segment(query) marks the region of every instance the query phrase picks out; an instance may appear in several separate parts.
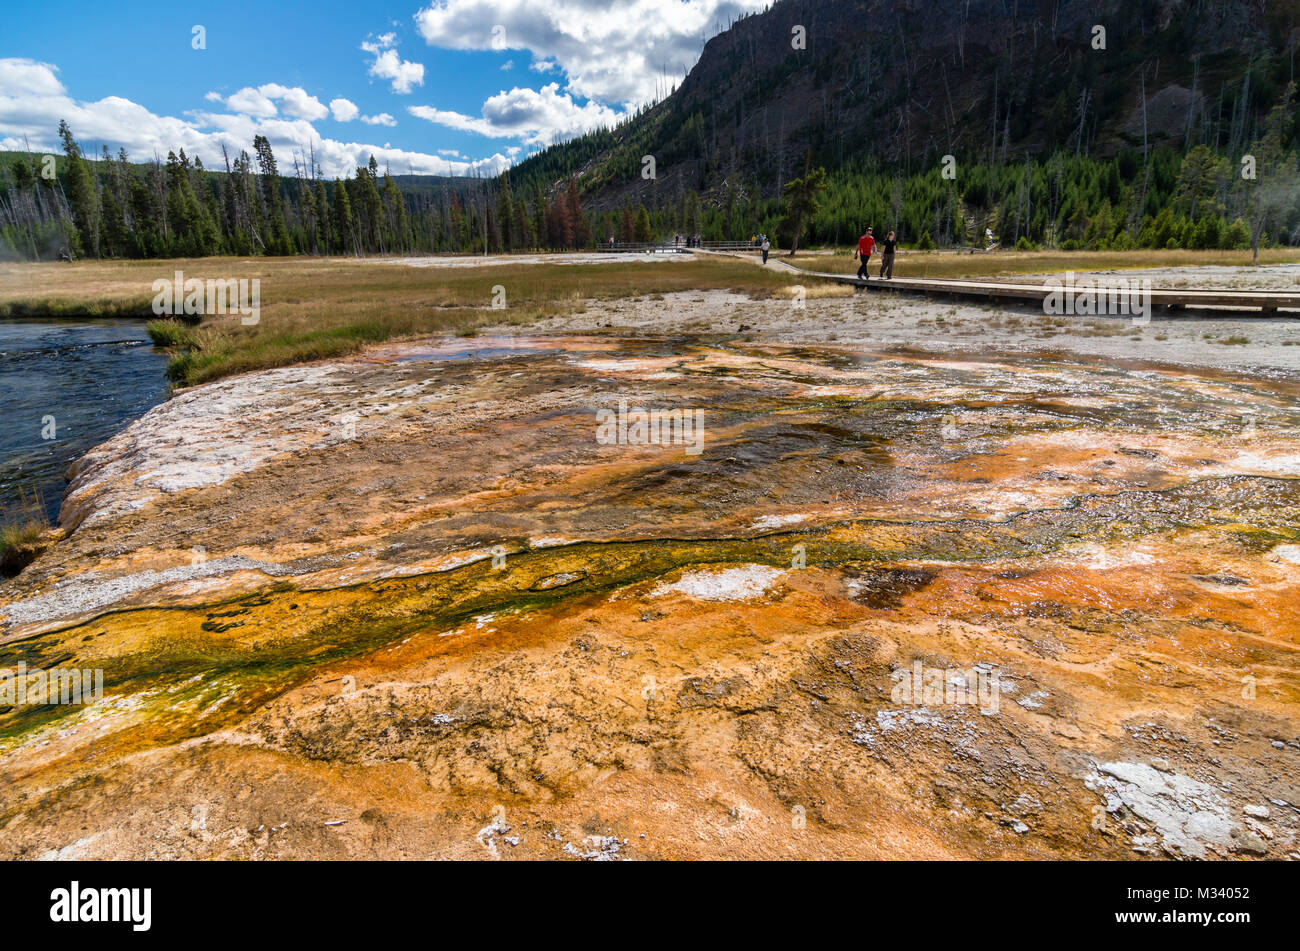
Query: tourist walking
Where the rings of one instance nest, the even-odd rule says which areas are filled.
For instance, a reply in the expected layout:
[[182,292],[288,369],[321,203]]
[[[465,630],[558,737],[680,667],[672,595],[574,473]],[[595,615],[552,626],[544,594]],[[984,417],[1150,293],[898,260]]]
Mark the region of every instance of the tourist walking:
[[883,279],[892,280],[896,246],[897,242],[895,232],[891,230],[882,243],[882,249],[880,275]]
[[768,261],[769,253],[771,245],[766,235],[762,235],[761,244],[762,262],[764,266]]
[[875,241],[872,228],[868,227],[865,234],[860,237],[854,255],[861,260],[857,274],[859,280],[869,280],[868,262],[875,249]]

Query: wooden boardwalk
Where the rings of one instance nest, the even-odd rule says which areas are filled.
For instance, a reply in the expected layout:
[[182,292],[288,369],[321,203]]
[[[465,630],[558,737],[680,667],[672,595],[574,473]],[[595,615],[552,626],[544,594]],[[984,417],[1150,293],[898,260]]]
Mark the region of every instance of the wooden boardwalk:
[[617,253],[642,252],[669,253],[679,252],[684,253],[699,250],[716,252],[739,251],[749,251],[758,252],[758,248],[747,241],[705,241],[698,248],[685,243],[670,242],[598,242],[595,247],[596,252]]
[[[793,268],[800,273],[874,290],[888,290],[978,298],[990,301],[1021,300],[1042,306],[1051,295],[1062,291],[1061,283],[1017,283],[988,280],[925,279],[896,277],[889,281],[873,277],[868,281],[860,280],[854,275],[807,271],[800,268]],[[1175,289],[1150,287],[1149,292],[1151,306],[1169,309],[1253,311],[1268,315],[1287,310],[1293,311],[1288,316],[1300,317],[1300,292]],[[1101,297],[1109,287],[1125,287],[1130,278],[1106,275],[1094,282]],[[1085,288],[1076,286],[1073,290],[1076,294]]]
[[[866,282],[851,274],[807,270],[772,258],[768,266],[775,266],[793,273],[847,284],[873,291],[907,292],[963,298],[974,298],[990,302],[1017,301],[1044,306],[1050,296],[1062,290],[1063,275],[1055,276],[1055,282],[1030,283],[987,279],[949,279],[896,277],[890,281],[873,276]],[[1161,309],[1232,312],[1238,316],[1254,315],[1300,317],[1300,286],[1294,291],[1248,291],[1149,287],[1150,304]],[[1103,297],[1107,288],[1131,286],[1138,278],[1119,273],[1094,277],[1084,274],[1075,277],[1076,281],[1090,280]],[[872,259],[872,270],[878,273],[878,259]],[[1073,287],[1075,294],[1085,289],[1085,285]],[[1097,316],[1107,316],[1107,311],[1099,311]],[[754,255],[744,254],[745,259],[753,259]]]
[[652,243],[640,243],[618,242],[611,244],[607,242],[600,242],[595,247],[595,251],[605,253],[686,253],[694,249],[684,245],[675,245],[671,243],[656,242]]

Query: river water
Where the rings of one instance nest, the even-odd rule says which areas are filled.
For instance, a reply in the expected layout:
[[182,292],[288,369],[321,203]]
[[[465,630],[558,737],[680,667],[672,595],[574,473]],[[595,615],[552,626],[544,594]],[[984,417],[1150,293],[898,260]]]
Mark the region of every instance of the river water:
[[166,397],[165,355],[152,345],[141,321],[101,319],[0,321],[0,506],[0,519],[24,508],[24,499],[40,498],[50,519],[56,519],[69,465],[90,448],[101,443]]

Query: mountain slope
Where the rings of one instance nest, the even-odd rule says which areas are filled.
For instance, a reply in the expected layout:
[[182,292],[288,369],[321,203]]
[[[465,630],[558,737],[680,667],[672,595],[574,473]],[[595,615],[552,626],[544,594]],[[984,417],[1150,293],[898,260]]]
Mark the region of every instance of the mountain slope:
[[[642,202],[653,207],[693,190],[706,194],[738,189],[771,197],[810,160],[832,169],[868,159],[920,172],[950,154],[967,161],[1003,162],[1060,149],[1102,157],[1145,146],[1184,148],[1201,143],[1232,154],[1252,138],[1258,121],[1292,76],[1300,6],[1293,0],[1248,5],[1240,0],[856,0],[782,0],[765,13],[743,19],[707,44],[699,61],[672,96],[622,126],[553,147],[515,167],[510,177],[525,184],[541,176],[548,187],[576,173],[592,208]],[[654,156],[656,178],[642,178],[643,156]],[[806,37],[805,49],[796,49],[799,31]]]

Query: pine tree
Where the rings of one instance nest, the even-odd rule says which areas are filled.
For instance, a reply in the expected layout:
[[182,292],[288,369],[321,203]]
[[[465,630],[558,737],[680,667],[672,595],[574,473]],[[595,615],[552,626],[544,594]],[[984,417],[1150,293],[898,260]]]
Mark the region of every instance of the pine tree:
[[547,229],[548,243],[552,248],[566,249],[572,247],[574,236],[573,222],[570,217],[568,206],[562,195],[557,192],[548,210],[547,216],[548,220]]
[[467,230],[466,218],[464,214],[457,194],[453,191],[449,197],[448,206],[448,234],[450,245],[450,250],[460,251],[465,249],[467,241]]
[[58,129],[67,161],[65,179],[67,183],[67,195],[75,230],[76,249],[85,255],[99,256],[98,196],[82,152],[66,122],[61,121]]
[[806,225],[816,214],[820,205],[820,199],[827,186],[825,169],[819,167],[806,172],[802,178],[794,179],[787,183],[784,190],[786,213],[782,229],[790,236],[791,244],[790,257],[796,253]]
[[358,167],[356,177],[348,183],[358,242],[365,253],[384,250],[382,228],[382,201],[377,185],[377,163],[372,154],[366,167]]
[[316,212],[316,218],[315,243],[321,254],[329,254],[332,244],[330,210],[324,182],[318,179],[314,185],[314,201]]
[[510,187],[508,173],[503,173],[498,187],[496,209],[496,217],[500,234],[502,249],[508,251],[515,250],[520,242],[517,232],[517,219]]
[[132,240],[121,208],[111,189],[106,189],[103,194],[102,205],[102,217],[103,249],[110,257],[127,257],[131,255],[132,247]]
[[166,213],[172,253],[189,256],[203,256],[214,253],[216,240],[215,226],[210,221],[194,193],[190,176],[191,164],[183,149],[179,154],[168,152],[166,168],[167,184]]
[[404,200],[400,191],[390,175],[384,174],[383,203],[388,236],[386,244],[389,251],[400,253],[407,249],[407,220]]
[[642,203],[636,214],[632,240],[639,243],[649,243],[653,241],[653,232],[649,214],[647,208]]
[[355,228],[347,187],[335,177],[333,184],[333,229],[337,254],[357,254]]
[[566,212],[572,228],[572,241],[575,247],[587,247],[591,241],[591,235],[590,228],[584,216],[576,179],[570,179],[565,197]]
[[532,206],[533,222],[533,228],[538,244],[549,243],[547,224],[547,203],[541,181],[537,180],[534,184],[534,189]]
[[286,224],[277,164],[267,138],[261,135],[255,135],[253,145],[258,164],[261,203],[264,211],[266,231],[263,235],[263,243],[270,254],[291,254],[292,250]]
[[538,247],[538,239],[534,227],[532,217],[525,201],[521,200],[516,203],[516,213],[517,219],[515,229],[517,248],[531,250]]

